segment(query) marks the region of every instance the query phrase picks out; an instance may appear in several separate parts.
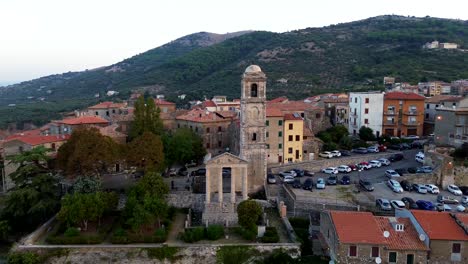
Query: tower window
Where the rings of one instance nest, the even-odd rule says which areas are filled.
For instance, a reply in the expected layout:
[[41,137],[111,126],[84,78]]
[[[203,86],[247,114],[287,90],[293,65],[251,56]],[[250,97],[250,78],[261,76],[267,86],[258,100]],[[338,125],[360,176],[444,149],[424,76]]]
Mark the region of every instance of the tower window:
[[257,97],[258,95],[258,88],[257,83],[256,85],[255,83],[251,85],[251,97]]
[[258,134],[254,133],[252,135],[252,141],[256,141],[257,137],[257,135]]

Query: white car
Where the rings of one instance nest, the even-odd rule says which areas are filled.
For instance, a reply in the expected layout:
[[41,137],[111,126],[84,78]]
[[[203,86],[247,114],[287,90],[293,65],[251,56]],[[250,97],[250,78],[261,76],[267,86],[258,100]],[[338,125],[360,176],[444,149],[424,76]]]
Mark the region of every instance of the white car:
[[325,180],[322,178],[318,178],[316,184],[316,188],[319,189],[325,189]]
[[390,179],[392,179],[394,177],[400,177],[400,175],[394,170],[386,170],[385,172],[385,176]]
[[319,153],[319,156],[325,158],[333,158],[334,156],[331,152],[327,151],[321,153]]
[[447,189],[450,192],[455,195],[461,196],[462,195],[462,191],[455,185],[449,185]]
[[338,172],[337,168],[333,167],[329,167],[321,170],[323,171],[321,172],[328,174],[338,174]]
[[369,161],[369,163],[370,164],[372,168],[379,168],[383,165],[377,160],[373,160]]
[[370,146],[372,147],[368,147],[367,150],[368,153],[378,153],[379,151],[379,150],[378,146]]
[[466,207],[462,206],[463,205],[458,205],[457,207],[456,205],[456,210],[459,212],[465,212],[466,211]]
[[344,173],[348,173],[352,171],[352,170],[349,166],[345,165],[341,165],[337,167],[338,172]]
[[425,154],[422,152],[418,152],[415,156],[415,160],[420,163],[424,163]]
[[440,192],[439,188],[436,185],[432,184],[426,184],[425,186],[428,192],[428,193],[435,194],[439,194]]
[[416,140],[419,139],[419,136],[415,135],[409,135],[405,137],[401,137],[404,139],[412,140]]
[[377,160],[382,164],[382,165],[389,166],[391,162],[387,159],[385,158],[381,158]]
[[335,151],[331,151],[331,153],[333,156],[334,157],[340,157],[341,156],[341,152],[337,150],[333,150]]
[[418,193],[422,194],[426,194],[427,193],[427,189],[424,185],[420,184],[413,184],[412,186],[413,190],[414,190]]
[[288,177],[286,176],[296,177],[297,175],[295,171],[291,170],[291,171],[280,172],[279,175],[282,177]]
[[293,183],[294,181],[294,177],[290,176],[286,176],[283,178],[283,182],[286,183]]
[[405,203],[400,200],[391,200],[390,202],[391,206],[395,209],[401,210],[406,208]]
[[388,179],[387,184],[392,191],[396,193],[401,193],[403,192],[403,188],[401,186],[398,181],[394,180],[389,180]]

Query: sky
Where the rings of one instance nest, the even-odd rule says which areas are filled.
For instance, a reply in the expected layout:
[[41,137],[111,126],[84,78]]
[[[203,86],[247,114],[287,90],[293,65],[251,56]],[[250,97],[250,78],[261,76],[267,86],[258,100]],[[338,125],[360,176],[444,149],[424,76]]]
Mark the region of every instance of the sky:
[[124,59],[162,45],[183,36],[200,31],[223,33],[245,30],[264,30],[276,32],[282,32],[311,27],[318,27],[363,19],[375,16],[388,14],[407,15],[420,17],[427,16],[468,20],[468,1],[464,0],[291,0],[259,0],[255,1],[241,0],[52,0],[0,0],[0,86],[58,73],[91,69],[116,63]]

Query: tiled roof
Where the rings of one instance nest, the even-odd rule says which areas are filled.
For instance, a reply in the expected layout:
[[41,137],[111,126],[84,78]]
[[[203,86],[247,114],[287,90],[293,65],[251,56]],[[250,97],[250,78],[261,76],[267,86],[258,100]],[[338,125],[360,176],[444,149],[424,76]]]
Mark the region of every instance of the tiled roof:
[[213,101],[209,100],[207,100],[202,103],[202,107],[206,108],[207,107],[216,107],[216,105]]
[[340,242],[343,243],[353,243],[376,244],[385,244],[384,238],[379,226],[372,213],[368,212],[335,211],[331,211],[330,214],[333,222]]
[[90,124],[106,124],[110,122],[102,118],[95,116],[80,116],[82,117],[71,118],[60,120],[54,122],[58,123],[70,125]]
[[385,93],[384,98],[384,99],[391,100],[425,100],[425,97],[417,94],[416,93],[408,92],[409,93],[403,92],[395,91],[393,92],[389,92]]
[[285,114],[284,116],[284,120],[296,120],[301,121],[303,120],[301,116],[300,115],[295,113],[296,114]]
[[126,106],[126,104],[124,103],[105,102],[104,102],[95,105],[87,108],[90,109],[100,109],[117,108],[121,108]]
[[457,100],[459,98],[460,100],[464,98],[460,96],[442,95],[435,95],[437,96],[430,97],[425,99],[425,102],[428,103],[439,103],[443,101],[450,100]]
[[51,135],[45,136],[39,135],[41,136],[22,136],[14,138],[8,141],[18,140],[32,146],[40,145],[44,144],[49,143],[64,141],[68,140],[69,136],[70,135]]
[[468,241],[468,236],[465,232],[456,222],[454,218],[447,212],[442,212],[424,211],[412,210],[411,212],[429,237],[430,239],[439,240],[455,240]]
[[161,105],[175,105],[175,103],[167,101],[163,99],[154,99],[154,102],[156,106]]
[[272,103],[280,103],[288,101],[288,98],[283,96],[284,97],[279,97],[271,100],[267,102]]
[[468,227],[468,214],[460,213],[461,214],[456,214],[455,217],[466,227]]
[[185,114],[177,116],[176,119],[178,120],[182,120],[195,122],[206,123],[212,122],[227,121],[231,120],[233,119],[229,117],[225,117],[215,112],[211,112],[206,110],[200,109],[193,109]]
[[418,233],[412,224],[409,218],[396,218],[397,222],[404,225],[404,231],[395,231],[389,220],[389,217],[375,217],[380,228],[382,235],[384,231],[388,231],[390,235],[388,238],[384,238],[387,244],[388,249],[395,250],[428,250],[424,242],[419,239],[419,235]]
[[41,135],[41,130],[39,129],[35,129],[33,130],[29,130],[17,133],[16,133],[5,138],[6,141],[21,137],[28,136],[37,136]]
[[283,112],[303,112],[307,110],[308,109],[317,109],[317,107],[311,105],[311,104],[303,102],[304,101],[286,101],[288,102],[278,103],[273,103],[267,102],[267,107],[277,108],[278,109]]
[[267,105],[266,108],[266,117],[282,117],[283,115],[283,114],[280,109],[273,107],[269,105]]

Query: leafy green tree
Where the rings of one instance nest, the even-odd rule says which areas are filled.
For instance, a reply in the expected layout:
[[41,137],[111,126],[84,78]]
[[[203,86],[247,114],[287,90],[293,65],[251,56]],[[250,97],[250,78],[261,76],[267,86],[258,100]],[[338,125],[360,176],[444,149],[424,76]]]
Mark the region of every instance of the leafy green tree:
[[8,238],[9,233],[11,230],[11,228],[7,220],[1,220],[0,223],[0,241],[6,241]]
[[160,111],[159,107],[156,107],[155,104],[154,99],[151,97],[146,98],[142,96],[140,96],[135,103],[134,117],[134,121],[132,123],[130,133],[130,137],[132,140],[142,135],[146,132],[150,132],[154,134],[159,136],[163,135],[163,124],[160,118]]
[[121,157],[122,147],[109,137],[102,135],[97,128],[80,128],[75,130],[74,130],[69,140],[59,148],[57,156],[57,164],[59,168],[64,170],[69,175],[99,175],[103,172],[107,171],[109,167],[113,166]]
[[127,145],[126,160],[129,165],[144,169],[145,170],[154,170],[159,171],[164,168],[164,159],[163,144],[160,136],[158,136],[150,132],[144,132],[143,135],[139,136]]
[[359,130],[359,136],[361,140],[368,141],[372,141],[376,140],[376,138],[374,134],[372,129],[364,126],[362,126]]
[[94,177],[79,177],[75,182],[73,185],[73,191],[76,193],[95,193],[101,190],[102,186],[102,182],[101,182],[100,178]]
[[169,137],[166,149],[165,147],[168,158],[168,164],[171,165],[175,162],[180,162],[184,164],[192,160],[198,160],[202,158],[206,154],[206,150],[203,145],[203,142],[200,136],[195,133],[187,128],[179,128],[174,134]]
[[246,229],[251,230],[255,230],[256,224],[260,217],[262,213],[262,209],[260,205],[256,202],[252,200],[246,200],[241,202],[238,206],[237,210],[238,214],[238,221],[239,225]]

